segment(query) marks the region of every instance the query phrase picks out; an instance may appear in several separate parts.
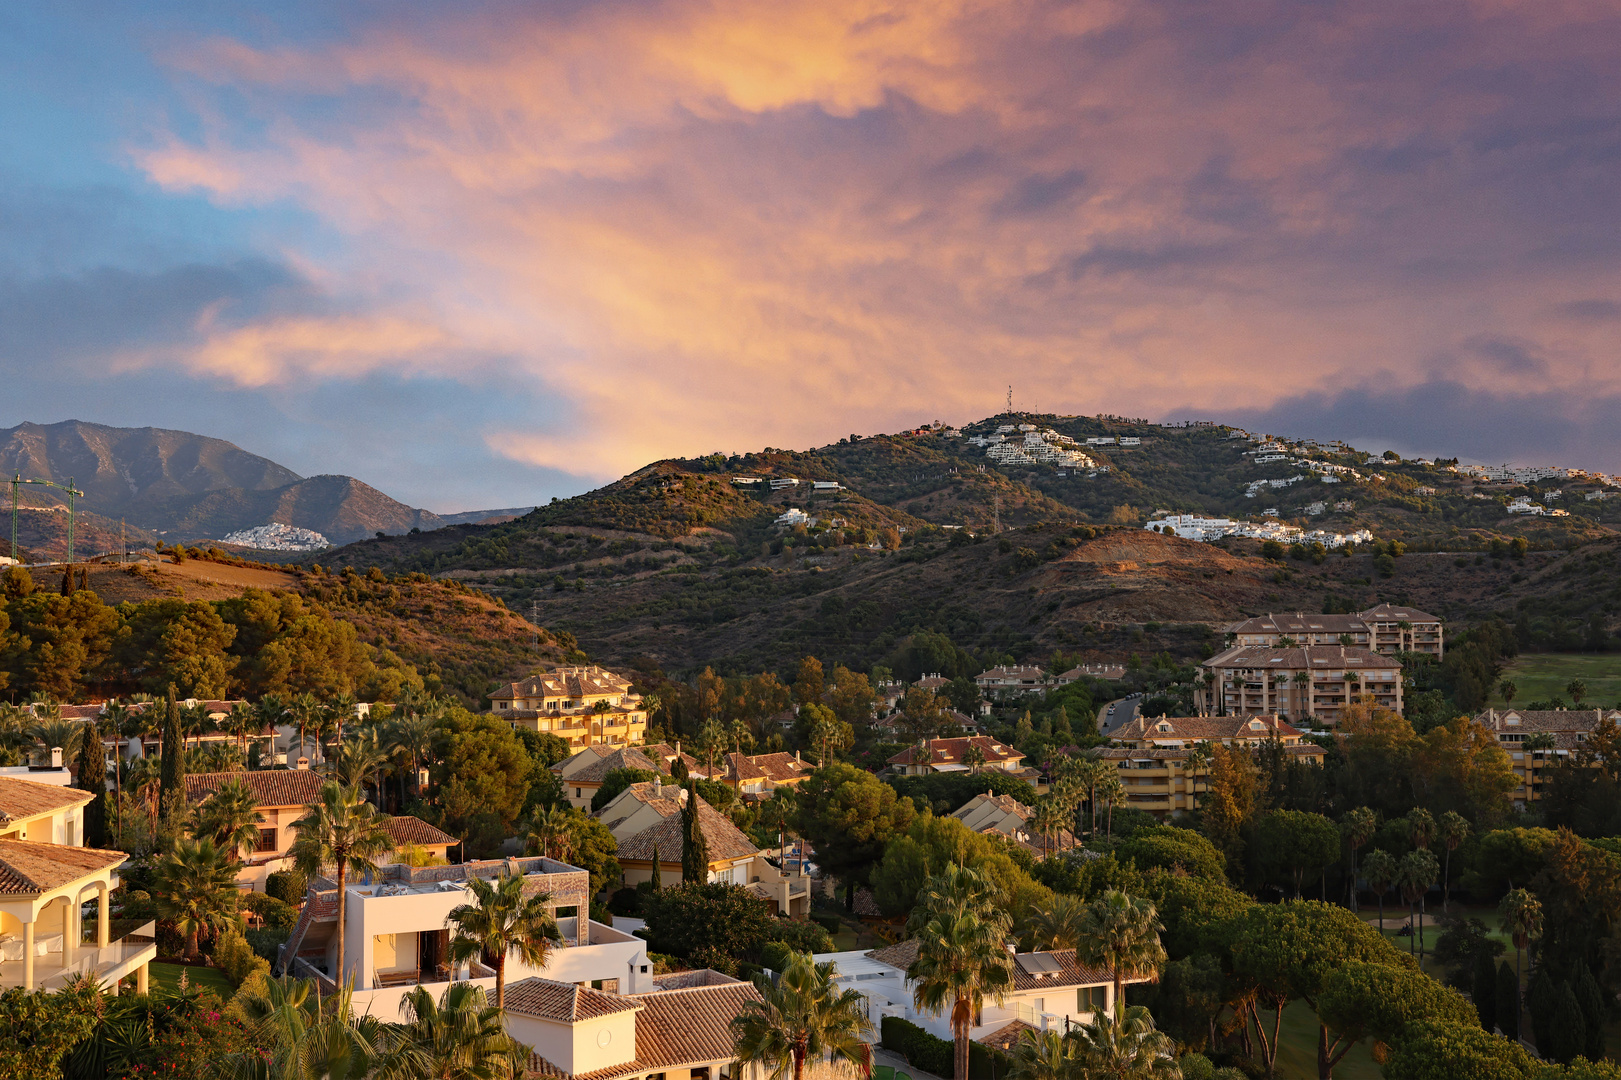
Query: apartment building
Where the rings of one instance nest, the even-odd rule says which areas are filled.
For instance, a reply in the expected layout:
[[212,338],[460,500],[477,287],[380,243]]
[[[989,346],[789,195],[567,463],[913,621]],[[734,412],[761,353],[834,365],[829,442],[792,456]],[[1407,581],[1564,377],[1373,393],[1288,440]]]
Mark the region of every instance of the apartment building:
[[1042,693],[1054,686],[1053,681],[1041,667],[1033,665],[1005,666],[992,668],[976,676],[974,681],[985,695],[1019,693]]
[[[987,736],[968,736],[952,738],[932,738],[892,756],[888,761],[889,767],[904,775],[927,775],[940,772],[968,772],[976,768],[1001,771],[1018,776],[1033,779],[1038,770],[1023,766],[1024,753]],[[969,759],[980,758],[977,763]]]
[[629,681],[596,665],[562,668],[507,685],[489,694],[492,713],[514,724],[560,736],[576,749],[592,745],[629,746],[642,742],[646,732],[647,712],[641,696],[633,692]]
[[[0,988],[59,990],[76,976],[90,975],[116,990],[121,980],[132,977],[138,992],[147,992],[149,964],[156,958],[155,927],[151,922],[114,940],[111,930],[111,894],[120,884],[118,871],[128,858],[125,852],[83,847],[83,809],[93,798],[91,793],[11,776],[0,776]],[[82,914],[83,904],[93,899],[97,908],[94,929],[87,934]]]
[[1137,717],[1119,729],[1114,736],[1115,745],[1098,751],[1100,759],[1115,764],[1126,790],[1129,805],[1165,819],[1196,809],[1208,775],[1208,764],[1193,759],[1192,749],[1203,744],[1218,744],[1230,747],[1254,747],[1275,738],[1289,757],[1321,766],[1327,753],[1321,746],[1303,739],[1301,731],[1275,715],[1230,717],[1158,718]]
[[1035,810],[1009,795],[998,795],[988,790],[981,795],[977,795],[950,815],[965,823],[966,827],[983,835],[994,835],[1018,844],[1039,858],[1073,848],[1077,842],[1070,830],[1064,828],[1043,838],[1029,824]]
[[1442,621],[1437,617],[1410,607],[1381,604],[1366,611],[1353,614],[1317,614],[1311,613],[1273,614],[1244,620],[1228,625],[1224,630],[1237,646],[1286,647],[1304,645],[1344,645],[1371,650],[1386,655],[1409,652],[1430,654],[1438,660],[1444,656],[1444,637]]
[[1543,798],[1545,783],[1554,769],[1570,764],[1596,729],[1602,725],[1621,726],[1621,710],[1609,709],[1504,710],[1488,709],[1476,715],[1475,720],[1491,731],[1509,756],[1521,786],[1510,795],[1519,810]]
[[1337,723],[1347,705],[1360,697],[1371,697],[1376,704],[1398,711],[1403,708],[1401,666],[1396,660],[1365,648],[1322,645],[1279,647],[1236,645],[1205,661],[1195,688],[1195,706],[1202,715],[1274,715],[1332,725]]

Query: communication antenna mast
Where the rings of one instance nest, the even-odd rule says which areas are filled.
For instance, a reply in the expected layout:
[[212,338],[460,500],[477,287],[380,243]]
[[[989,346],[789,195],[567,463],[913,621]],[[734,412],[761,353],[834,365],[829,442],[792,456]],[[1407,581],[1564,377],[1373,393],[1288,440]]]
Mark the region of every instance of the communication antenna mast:
[[1010,383],[1007,388],[1006,407],[1007,413],[1011,416],[1013,413],[1013,388]]

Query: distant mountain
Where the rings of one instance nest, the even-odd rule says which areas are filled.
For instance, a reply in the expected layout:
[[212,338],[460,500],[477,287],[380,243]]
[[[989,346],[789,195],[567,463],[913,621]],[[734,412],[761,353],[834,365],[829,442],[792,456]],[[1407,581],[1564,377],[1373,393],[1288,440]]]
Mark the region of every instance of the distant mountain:
[[[139,532],[174,542],[217,540],[230,533],[276,522],[318,532],[341,544],[377,534],[437,528],[446,523],[431,512],[412,508],[349,476],[327,475],[305,478],[268,459],[250,453],[225,440],[179,431],[154,428],[119,428],[73,420],[47,425],[26,423],[0,431],[0,474],[72,484],[86,494],[74,507],[85,514],[85,522],[108,526],[122,519]],[[35,486],[22,489],[25,505],[58,506],[66,500],[54,489]],[[41,546],[59,546],[47,540]]]

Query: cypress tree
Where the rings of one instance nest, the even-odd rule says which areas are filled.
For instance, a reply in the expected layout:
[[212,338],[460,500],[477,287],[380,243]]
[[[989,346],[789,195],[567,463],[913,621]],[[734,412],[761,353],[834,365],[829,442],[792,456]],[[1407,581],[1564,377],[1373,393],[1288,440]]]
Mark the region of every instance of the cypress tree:
[[1587,1042],[1586,1024],[1580,1003],[1568,982],[1560,982],[1553,993],[1555,1002],[1552,1027],[1551,1056],[1560,1063],[1568,1065],[1585,1051]]
[[82,790],[95,794],[96,798],[85,806],[83,814],[83,844],[92,847],[105,847],[107,843],[106,822],[107,814],[106,791],[106,772],[104,750],[96,723],[91,721],[84,725],[81,738],[77,766],[77,786]]
[[1519,981],[1514,969],[1504,960],[1498,967],[1496,982],[1496,1025],[1506,1037],[1512,1040],[1518,1040],[1520,1036],[1520,1022]]
[[165,720],[162,735],[160,779],[160,794],[166,800],[170,796],[180,792],[183,786],[184,770],[184,738],[174,686],[170,684],[167,690]]
[[1483,1029],[1489,1033],[1496,1027],[1497,1008],[1497,987],[1498,973],[1489,952],[1483,949],[1477,955],[1471,990],[1472,997]]
[[1583,1053],[1590,1061],[1601,1061],[1605,1055],[1606,1049],[1604,1026],[1607,1017],[1607,1010],[1603,994],[1589,967],[1581,962],[1578,975],[1572,986],[1583,1015],[1586,1037]]
[[1543,967],[1539,967],[1536,973],[1530,981],[1526,993],[1526,1002],[1532,1034],[1540,1056],[1552,1059],[1551,1049],[1554,1042],[1554,1021],[1559,1001],[1558,985]]
[[687,785],[688,798],[682,812],[682,836],[683,840],[682,861],[683,883],[702,884],[707,881],[709,858],[706,841],[699,822],[698,808],[700,800],[694,780]]
[[660,891],[662,887],[662,879],[660,861],[661,857],[657,843],[654,843],[652,853],[652,872],[650,884],[653,891]]

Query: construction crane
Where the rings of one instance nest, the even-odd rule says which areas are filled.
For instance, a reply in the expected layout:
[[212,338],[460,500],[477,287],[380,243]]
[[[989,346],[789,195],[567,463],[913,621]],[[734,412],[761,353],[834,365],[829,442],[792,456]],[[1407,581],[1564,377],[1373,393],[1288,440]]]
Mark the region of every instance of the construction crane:
[[75,514],[73,501],[75,497],[84,497],[85,493],[74,488],[74,480],[71,476],[65,486],[49,480],[37,479],[23,479],[19,474],[15,474],[9,483],[11,488],[11,556],[15,561],[18,557],[18,526],[19,490],[22,485],[35,485],[53,488],[66,493],[68,510],[67,561],[71,566],[74,560],[74,530]]

